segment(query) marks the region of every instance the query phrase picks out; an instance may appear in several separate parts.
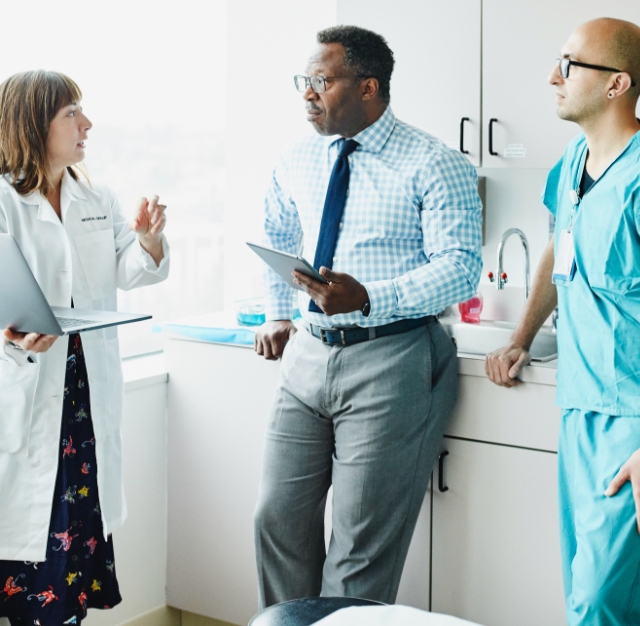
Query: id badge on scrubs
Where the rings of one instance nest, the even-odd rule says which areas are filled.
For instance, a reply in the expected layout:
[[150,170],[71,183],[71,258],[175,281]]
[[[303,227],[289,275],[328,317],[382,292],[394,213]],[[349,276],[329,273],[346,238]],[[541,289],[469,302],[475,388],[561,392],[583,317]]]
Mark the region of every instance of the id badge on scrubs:
[[560,234],[553,270],[552,281],[555,284],[567,283],[573,280],[576,271],[575,254],[573,235],[569,230],[563,229]]

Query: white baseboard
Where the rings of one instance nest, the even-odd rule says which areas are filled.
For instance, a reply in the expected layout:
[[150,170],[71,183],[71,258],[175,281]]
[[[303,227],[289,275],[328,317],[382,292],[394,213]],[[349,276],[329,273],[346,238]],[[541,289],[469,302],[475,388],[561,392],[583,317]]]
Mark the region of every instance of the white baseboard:
[[240,626],[228,622],[192,613],[186,611],[182,611],[182,619],[181,626]]
[[120,626],[240,626],[231,623],[188,612],[172,607],[164,606],[137,617],[121,624]]
[[119,626],[181,626],[182,620],[181,611],[172,607],[162,606],[123,623]]
[[[199,615],[167,606],[162,606],[120,624],[120,626],[240,626],[231,623]],[[0,626],[10,626],[8,618],[0,618]]]
[[[155,609],[130,620],[122,623],[118,626],[181,626],[181,610],[166,606],[162,606]],[[10,626],[9,618],[0,617],[0,626]],[[90,610],[87,617],[90,619],[97,612]]]

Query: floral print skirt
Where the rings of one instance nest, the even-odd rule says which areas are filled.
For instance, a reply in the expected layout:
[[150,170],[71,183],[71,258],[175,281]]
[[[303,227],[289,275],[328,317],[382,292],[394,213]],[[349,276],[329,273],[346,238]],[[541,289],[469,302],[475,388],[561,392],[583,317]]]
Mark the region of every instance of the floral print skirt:
[[90,407],[90,396],[85,362],[80,334],[69,336],[58,468],[45,562],[28,562],[0,560],[0,617],[8,617],[12,625],[45,626],[60,626],[64,624],[78,624],[86,615],[88,608],[111,608],[121,601],[115,569],[112,539],[104,540],[98,494],[95,443]]

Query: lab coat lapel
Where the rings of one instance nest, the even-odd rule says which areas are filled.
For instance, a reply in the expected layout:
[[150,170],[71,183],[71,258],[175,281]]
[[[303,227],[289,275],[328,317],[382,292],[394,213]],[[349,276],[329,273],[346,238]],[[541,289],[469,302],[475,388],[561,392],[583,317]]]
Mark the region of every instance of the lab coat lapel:
[[50,222],[54,224],[59,223],[58,217],[48,201],[44,197],[39,190],[36,190],[20,198],[22,202],[32,206],[37,209],[37,216],[38,220],[43,221]]
[[63,223],[66,222],[68,210],[72,202],[76,200],[81,200],[86,198],[78,182],[65,170],[62,180],[61,189],[61,214]]

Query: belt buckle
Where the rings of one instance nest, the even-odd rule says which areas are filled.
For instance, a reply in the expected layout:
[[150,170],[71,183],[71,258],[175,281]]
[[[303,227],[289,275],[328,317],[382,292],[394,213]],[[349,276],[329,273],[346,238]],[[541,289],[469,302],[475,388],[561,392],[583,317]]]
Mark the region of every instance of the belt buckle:
[[339,334],[340,332],[341,344],[344,346],[348,345],[347,344],[345,338],[345,333],[344,329],[340,329]]
[[327,344],[328,342],[326,336],[326,330],[323,328],[319,328],[321,342]]

